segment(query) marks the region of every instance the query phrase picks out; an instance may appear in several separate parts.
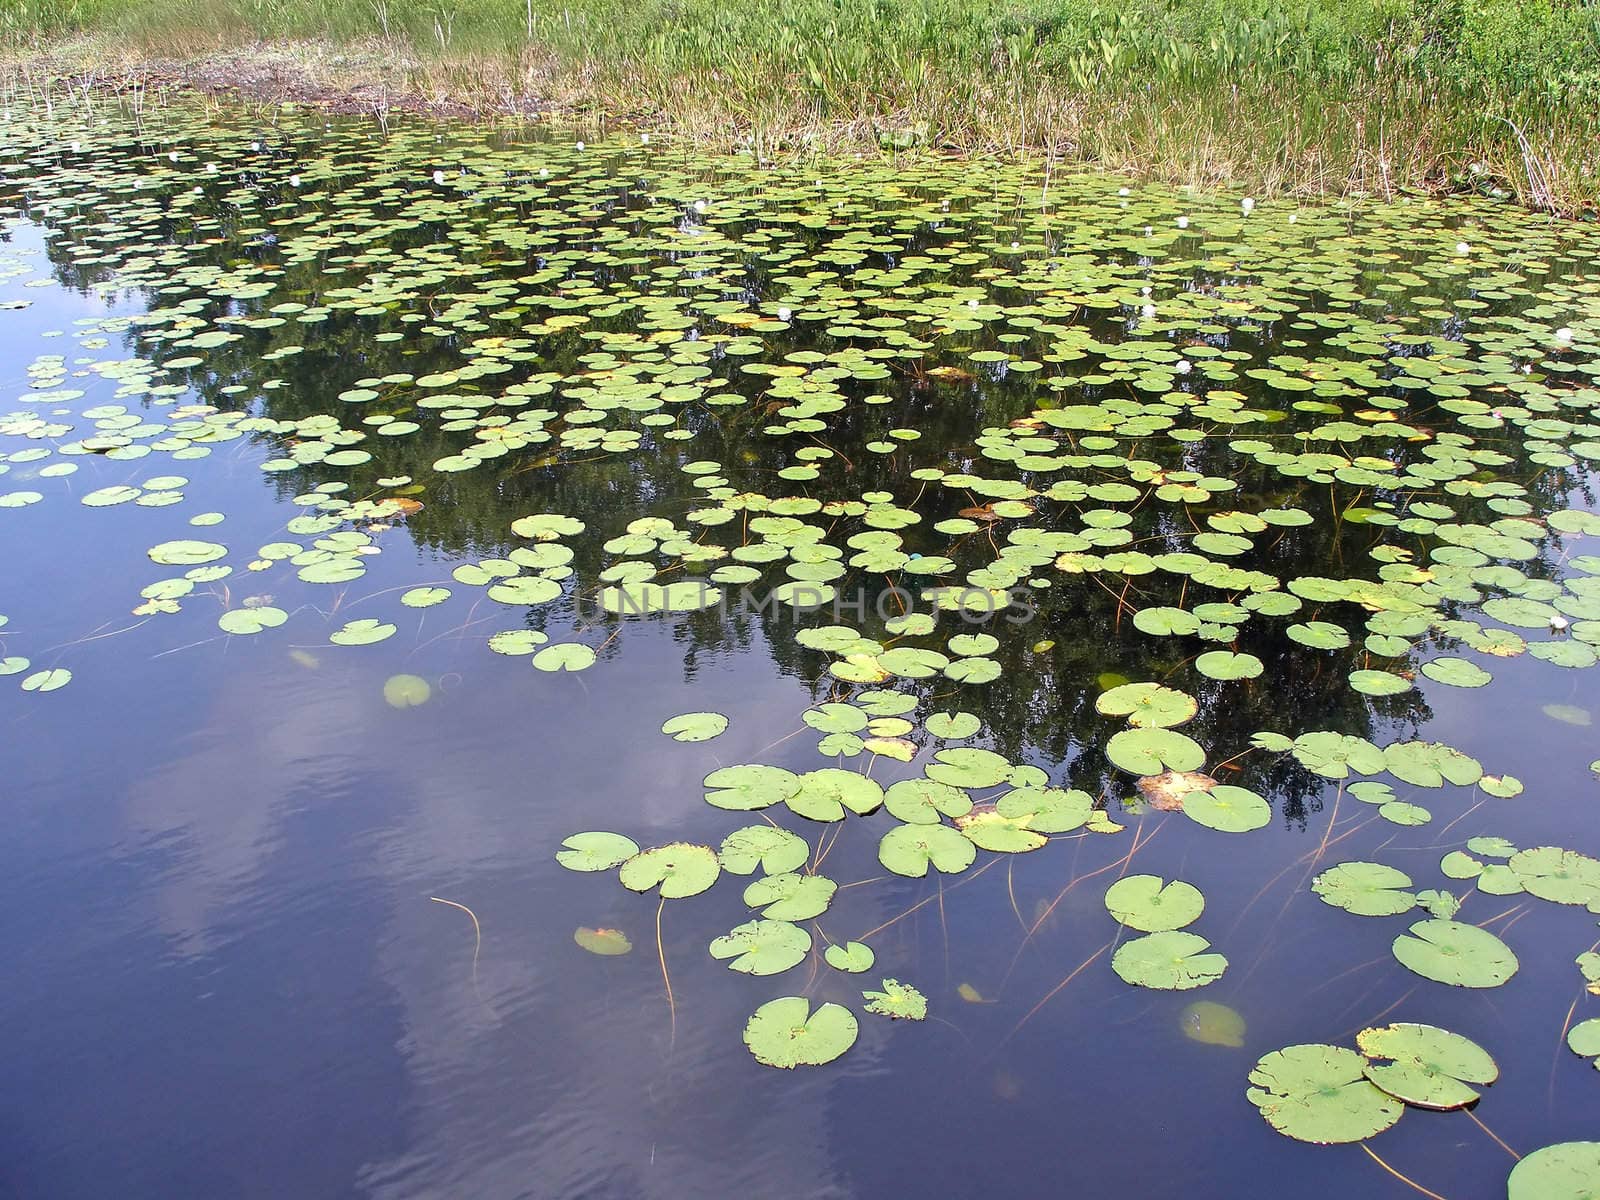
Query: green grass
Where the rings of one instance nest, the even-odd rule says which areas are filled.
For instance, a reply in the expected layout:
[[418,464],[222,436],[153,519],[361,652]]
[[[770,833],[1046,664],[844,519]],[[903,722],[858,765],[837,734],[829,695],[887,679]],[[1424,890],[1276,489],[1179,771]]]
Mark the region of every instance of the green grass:
[[334,47],[378,41],[405,55],[419,88],[472,95],[538,94],[568,108],[666,125],[692,141],[718,145],[749,138],[768,156],[821,147],[930,145],[972,152],[1039,152],[1198,185],[1316,193],[1500,184],[1531,204],[1571,211],[1593,208],[1600,193],[1594,113],[1600,104],[1600,6],[1573,0],[1135,0],[1108,3],[1049,0],[0,0],[0,31],[16,45],[45,46],[79,33],[121,45],[192,54],[260,40],[312,40]]

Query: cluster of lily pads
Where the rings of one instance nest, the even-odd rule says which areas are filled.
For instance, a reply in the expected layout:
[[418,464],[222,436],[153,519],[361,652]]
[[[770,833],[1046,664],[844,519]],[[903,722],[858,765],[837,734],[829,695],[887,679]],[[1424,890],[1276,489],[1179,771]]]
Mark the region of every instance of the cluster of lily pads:
[[[1600,453],[1600,239],[1584,227],[1537,224],[1485,203],[1240,207],[1093,176],[1049,179],[1025,162],[972,173],[935,160],[765,169],[742,157],[699,170],[647,146],[524,144],[418,126],[237,130],[174,108],[132,119],[68,107],[21,114],[0,133],[0,222],[41,228],[53,279],[120,305],[71,328],[77,354],[38,353],[0,430],[0,530],[23,537],[38,505],[122,510],[160,569],[111,601],[149,622],[236,639],[320,622],[331,645],[395,652],[413,611],[504,613],[487,650],[559,674],[625,655],[629,629],[669,619],[706,641],[735,636],[719,613],[750,592],[776,663],[815,688],[802,720],[830,765],[800,772],[762,762],[719,767],[704,778],[711,806],[764,817],[711,845],[641,846],[617,833],[574,834],[558,860],[673,900],[741,874],[751,917],[709,944],[709,955],[748,975],[779,975],[816,955],[840,973],[871,971],[871,947],[821,933],[836,888],[784,817],[848,828],[882,811],[878,861],[899,878],[960,875],[983,854],[1028,855],[1061,838],[1117,834],[1128,811],[1179,812],[1201,838],[1286,822],[1331,783],[1399,826],[1432,820],[1416,791],[1452,785],[1511,800],[1524,785],[1437,741],[1375,732],[1426,721],[1428,697],[1491,685],[1498,661],[1526,656],[1555,671],[1600,664],[1600,524],[1583,490]],[[1396,1025],[1347,1049],[1295,1047],[1257,1065],[1263,1110],[1294,1129],[1355,1128],[1485,1073],[1463,1038]],[[1498,936],[1454,919],[1461,900],[1377,862],[1326,869],[1312,887],[1328,903],[1365,915],[1431,914],[1394,941],[1398,960],[1429,979],[1485,987],[1517,969]],[[1205,903],[1193,883],[1131,874],[1105,892],[1107,911],[1132,931],[1109,965],[1129,985],[1183,990],[1216,980],[1228,965],[1191,926]],[[1447,878],[1594,907],[1599,863],[1578,853],[1473,838],[1441,864]],[[744,1031],[757,1060],[786,1067],[832,1062],[857,1038],[855,1014],[796,994],[763,1004]],[[286,516],[273,540],[238,542],[209,496],[222,448],[256,467]],[[398,542],[427,552],[406,586],[357,596],[373,557]],[[11,653],[0,617],[0,672],[43,694],[72,681],[73,667]],[[27,307],[39,263],[0,245],[0,311]],[[885,978],[863,1010],[921,1020],[927,1001],[912,985]],[[662,732],[691,745],[723,734],[724,715],[698,711],[667,720]],[[1513,1197],[1539,1161],[1593,1177],[1600,1165],[1561,1146],[1527,1157],[1512,1178]],[[408,671],[389,675],[383,695],[399,709],[429,703],[434,682]],[[626,953],[626,932],[581,928],[578,943],[599,954]],[[1570,1031],[1579,1054],[1598,1036],[1587,1021]]]

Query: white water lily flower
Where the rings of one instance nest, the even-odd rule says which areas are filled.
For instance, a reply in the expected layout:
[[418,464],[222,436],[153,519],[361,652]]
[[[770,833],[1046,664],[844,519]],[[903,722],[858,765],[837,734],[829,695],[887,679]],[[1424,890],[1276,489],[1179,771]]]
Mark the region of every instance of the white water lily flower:
[[443,184],[445,181],[445,176],[443,170],[435,170],[433,173],[433,182],[436,184]]
[[1552,632],[1557,633],[1565,632],[1569,627],[1569,622],[1564,616],[1558,615],[1553,615],[1550,620],[1550,628]]
[[1152,304],[1145,304],[1141,310],[1142,316],[1147,319],[1154,318],[1157,312],[1156,307]]
[[1245,215],[1249,215],[1255,206],[1255,202],[1253,198],[1247,196],[1241,199],[1240,203],[1242,211]]
[[641,133],[640,138],[641,145],[648,145],[650,141],[650,135],[647,133]]
[[1189,218],[1186,216],[1181,216],[1176,219],[1177,228],[1186,229],[1189,223]]
[[703,213],[707,211],[708,204],[706,200],[702,199],[696,199],[693,204],[694,210],[698,213]]
[[777,312],[778,320],[788,322],[792,315],[792,310],[787,307],[780,307]]
[[1192,364],[1189,360],[1183,359],[1179,359],[1175,366],[1175,368],[1178,374],[1189,374],[1192,370]]
[[579,140],[576,144],[576,150],[582,151],[586,149],[585,142]]
[[290,175],[289,180],[290,187],[297,188],[301,185],[301,177],[298,173]]
[[1470,245],[1463,241],[1457,243],[1455,250],[1458,255],[1467,255],[1470,251]]
[[1297,223],[1297,213],[1290,213],[1288,216],[1288,223]]
[[1130,195],[1130,189],[1126,187],[1121,187],[1118,191],[1118,196],[1125,197]]
[[1561,327],[1556,330],[1554,335],[1557,342],[1564,344],[1570,343],[1573,339],[1574,333],[1570,327]]

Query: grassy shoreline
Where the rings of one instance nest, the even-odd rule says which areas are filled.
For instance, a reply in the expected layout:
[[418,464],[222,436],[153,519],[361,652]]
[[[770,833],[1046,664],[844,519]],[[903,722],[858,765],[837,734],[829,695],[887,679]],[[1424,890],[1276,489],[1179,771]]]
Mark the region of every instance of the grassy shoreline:
[[12,89],[65,79],[111,89],[168,85],[264,99],[293,99],[353,110],[410,109],[451,116],[542,115],[590,127],[623,124],[667,131],[688,145],[713,150],[749,145],[763,159],[818,152],[928,149],[967,154],[1032,154],[1200,188],[1309,196],[1425,190],[1501,190],[1533,208],[1591,216],[1600,204],[1600,7],[1554,0],[1314,0],[1293,11],[1254,0],[1133,0],[1114,10],[1066,0],[755,0],[734,6],[699,0],[435,0],[402,6],[389,0],[13,0],[1,24],[4,78]]

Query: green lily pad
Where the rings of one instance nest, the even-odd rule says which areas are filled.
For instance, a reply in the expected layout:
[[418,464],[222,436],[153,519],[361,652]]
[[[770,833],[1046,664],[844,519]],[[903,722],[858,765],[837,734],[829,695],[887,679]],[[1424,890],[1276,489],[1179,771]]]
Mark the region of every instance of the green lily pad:
[[1312,890],[1326,903],[1352,913],[1365,916],[1388,916],[1406,912],[1416,906],[1416,896],[1406,889],[1413,887],[1410,877],[1394,868],[1378,863],[1352,861],[1339,864],[1319,874],[1313,881]]
[[24,677],[20,684],[21,690],[29,692],[48,693],[66,686],[73,678],[72,672],[65,668],[55,668],[37,671]]
[[1001,817],[1022,822],[1029,829],[1042,834],[1066,833],[1080,828],[1089,821],[1094,811],[1094,799],[1086,792],[1077,789],[1033,788],[1017,788],[1004,796],[996,803],[996,811]]
[[945,874],[957,874],[971,866],[976,856],[975,844],[956,830],[941,824],[907,824],[891,829],[880,839],[878,857],[884,867],[898,875],[914,878],[924,878],[930,866]]
[[1125,729],[1112,737],[1105,747],[1106,756],[1115,766],[1136,776],[1156,775],[1166,770],[1185,772],[1199,770],[1205,764],[1205,751],[1199,744],[1186,736],[1167,728]]
[[1393,1126],[1403,1113],[1403,1105],[1366,1079],[1367,1059],[1350,1049],[1323,1044],[1301,1044],[1274,1051],[1262,1057],[1250,1073],[1247,1098],[1277,1131],[1296,1140],[1317,1144],[1339,1144],[1363,1141]]
[[1261,660],[1253,655],[1219,650],[1201,654],[1195,661],[1195,668],[1208,678],[1224,681],[1258,678],[1264,670]]
[[683,714],[670,718],[661,725],[661,732],[680,742],[700,742],[714,739],[728,728],[728,718],[719,713],[709,712],[696,712]]
[[1430,919],[1413,924],[1409,933],[1398,936],[1393,943],[1394,956],[1410,970],[1426,978],[1455,986],[1481,988],[1499,986],[1516,973],[1519,964],[1514,954],[1499,938],[1483,929],[1451,920]]
[[280,609],[264,605],[230,610],[223,613],[218,619],[218,625],[224,632],[238,636],[247,636],[285,624],[289,614]]
[[707,846],[678,842],[645,850],[621,864],[619,877],[624,887],[637,892],[645,892],[659,886],[662,898],[685,898],[704,892],[714,884],[721,870],[716,854]]
[[348,622],[345,626],[331,634],[329,640],[334,644],[345,646],[354,646],[371,644],[385,640],[397,632],[397,628],[394,624],[381,622],[375,619],[359,619]]
[[1191,819],[1209,828],[1228,833],[1249,832],[1266,826],[1271,821],[1271,809],[1266,800],[1250,790],[1232,785],[1216,785],[1206,790],[1187,792],[1182,799],[1182,812]]
[[555,855],[558,863],[570,870],[585,872],[607,871],[618,867],[639,853],[639,848],[633,840],[616,833],[598,831],[575,834],[562,841],[564,849]]
[[708,948],[711,956],[719,960],[731,960],[730,968],[743,973],[760,976],[780,973],[803,961],[810,952],[812,942],[811,935],[801,927],[785,920],[756,920],[742,924],[711,942]]
[[1600,1142],[1568,1142],[1542,1148],[1523,1157],[1512,1170],[1507,1182],[1507,1200],[1591,1200],[1600,1195]]
[[1211,943],[1197,935],[1180,930],[1151,933],[1123,944],[1115,953],[1112,960],[1112,968],[1125,982],[1137,986],[1163,990],[1185,990],[1207,985],[1221,977],[1228,964],[1220,953],[1207,953]]
[[1150,682],[1121,684],[1104,692],[1096,699],[1096,708],[1101,714],[1127,717],[1129,724],[1137,728],[1169,728],[1185,723],[1194,717],[1198,710],[1198,702],[1183,692]]
[[1510,858],[1508,866],[1521,882],[1522,888],[1532,895],[1561,904],[1589,906],[1593,910],[1600,911],[1600,861],[1577,852],[1548,846],[1519,851]]
[[785,873],[758,878],[746,887],[743,896],[746,906],[762,909],[762,915],[772,920],[787,921],[810,920],[826,910],[837,888],[833,880],[822,876]]
[[1122,924],[1143,932],[1153,933],[1180,929],[1198,919],[1204,907],[1204,896],[1192,885],[1182,881],[1164,882],[1158,875],[1129,875],[1110,886],[1104,897],[1105,907]]
[[828,822],[842,820],[847,810],[863,816],[869,814],[883,804],[884,794],[880,784],[860,773],[839,768],[824,768],[799,775],[799,788],[783,801],[797,815],[813,820]]
[[755,1012],[746,1024],[743,1040],[757,1060],[765,1065],[785,1069],[826,1064],[841,1056],[853,1045],[858,1035],[858,1022],[849,1009],[827,1002],[811,1012],[809,1001],[803,997],[784,997],[767,1002]]
[[831,966],[838,970],[850,973],[863,973],[871,969],[875,962],[875,953],[864,943],[853,941],[843,944],[835,944],[828,947],[824,954],[825,961]]
[[766,874],[785,874],[803,867],[810,855],[810,848],[804,840],[792,832],[770,825],[761,824],[748,826],[730,833],[721,844],[718,857],[723,869],[741,875],[752,874],[758,867]]
[[1421,669],[1422,674],[1437,682],[1451,686],[1466,688],[1482,687],[1492,681],[1493,675],[1467,660],[1456,658],[1438,658],[1424,664]]
[[592,647],[579,643],[555,643],[545,647],[534,655],[531,662],[536,669],[547,672],[576,672],[586,669],[595,663],[597,656]]
[[942,712],[933,714],[927,718],[924,724],[928,732],[936,737],[959,740],[973,736],[981,729],[981,723],[978,717],[966,712]]
[[897,819],[910,824],[938,824],[943,816],[960,818],[972,810],[972,802],[965,790],[929,779],[911,779],[895,782],[885,791],[885,809]]
[[741,764],[717,769],[705,777],[706,799],[712,806],[733,811],[755,811],[783,801],[798,792],[801,784],[800,777],[785,769],[761,764]]
[[1028,816],[1008,817],[995,810],[973,812],[957,820],[957,825],[962,835],[980,848],[998,853],[1021,853],[1035,850],[1045,845],[1048,840],[1044,834],[1031,828]]
[[882,991],[863,991],[866,1011],[891,1018],[920,1021],[927,1017],[927,1002],[922,993],[910,985],[886,977],[881,983]]
[[1370,1061],[1366,1068],[1366,1076],[1387,1094],[1414,1106],[1441,1111],[1464,1107],[1480,1098],[1470,1084],[1485,1085],[1493,1083],[1499,1074],[1494,1060],[1477,1044],[1462,1036],[1428,1024],[1398,1023],[1359,1031],[1356,1044]]

